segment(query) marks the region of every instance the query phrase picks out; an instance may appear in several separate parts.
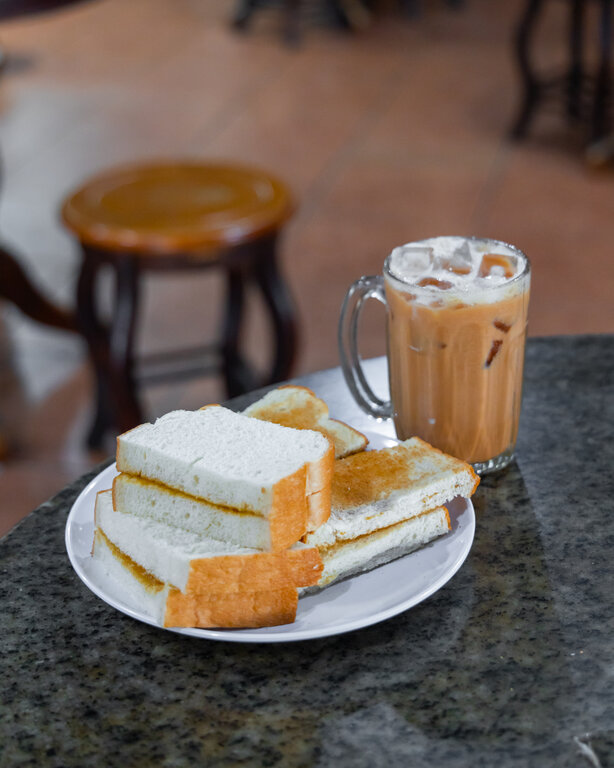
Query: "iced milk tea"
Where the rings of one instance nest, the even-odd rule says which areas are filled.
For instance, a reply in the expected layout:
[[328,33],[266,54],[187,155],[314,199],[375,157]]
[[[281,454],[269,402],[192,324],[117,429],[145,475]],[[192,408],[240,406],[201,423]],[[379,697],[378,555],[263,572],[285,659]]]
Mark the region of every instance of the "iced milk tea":
[[396,248],[387,259],[384,272],[388,310],[388,353],[391,397],[397,434],[402,439],[417,435],[444,451],[474,464],[480,472],[508,464],[514,450],[520,409],[530,276],[529,262],[519,250],[498,241],[451,237],[439,237]]

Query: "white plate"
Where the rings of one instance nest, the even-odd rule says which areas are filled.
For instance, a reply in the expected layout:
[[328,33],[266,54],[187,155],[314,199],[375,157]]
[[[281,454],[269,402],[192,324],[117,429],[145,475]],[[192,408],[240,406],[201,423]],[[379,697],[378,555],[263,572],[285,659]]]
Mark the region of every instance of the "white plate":
[[[172,632],[214,640],[267,643],[305,640],[335,635],[371,625],[396,615],[416,605],[441,588],[458,570],[470,552],[475,530],[474,510],[470,500],[458,498],[448,505],[452,526],[450,533],[419,550],[369,572],[335,584],[319,593],[300,598],[295,622],[287,625],[255,629],[231,630],[212,630],[192,628],[168,628]],[[120,587],[90,556],[93,538],[95,493],[111,487],[113,477],[118,473],[112,464],[90,482],[75,501],[68,516],[65,537],[67,551],[73,568],[89,589],[110,605],[125,614],[154,626],[160,626],[136,604],[127,600]],[[378,448],[398,442],[383,435],[369,434],[370,447]]]

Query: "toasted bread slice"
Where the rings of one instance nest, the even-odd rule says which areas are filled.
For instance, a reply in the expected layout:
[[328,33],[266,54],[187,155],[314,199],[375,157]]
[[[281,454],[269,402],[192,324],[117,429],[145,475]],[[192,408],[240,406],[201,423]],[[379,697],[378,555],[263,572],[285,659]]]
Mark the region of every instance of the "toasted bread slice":
[[348,541],[390,526],[445,504],[457,496],[471,497],[480,481],[470,465],[445,454],[415,436],[395,446],[375,451],[367,451],[336,461],[332,485],[331,516],[320,528],[304,537],[304,542],[320,547],[332,546],[339,541]]
[[368,442],[366,436],[344,423],[330,418],[327,404],[306,387],[294,385],[285,385],[269,392],[262,398],[248,407],[244,412],[247,416],[297,429],[308,429],[318,431],[333,443],[336,459],[364,450]]
[[450,531],[451,523],[446,507],[437,507],[409,519],[350,540],[341,540],[331,545],[319,547],[324,568],[317,586],[307,588],[301,592],[312,593],[337,581],[368,571],[414,551]]

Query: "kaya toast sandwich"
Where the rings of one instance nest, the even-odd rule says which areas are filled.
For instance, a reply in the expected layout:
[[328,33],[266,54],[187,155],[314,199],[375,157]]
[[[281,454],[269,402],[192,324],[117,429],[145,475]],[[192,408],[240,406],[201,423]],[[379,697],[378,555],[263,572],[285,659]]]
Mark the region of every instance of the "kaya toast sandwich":
[[97,494],[95,513],[95,531],[92,555],[138,604],[151,613],[161,626],[226,627],[250,627],[269,626],[294,622],[298,597],[297,587],[316,584],[323,568],[317,549],[300,543],[280,552],[266,552],[245,548],[197,535],[183,529],[113,509],[111,490]]
[[[195,500],[203,502],[203,515],[229,540],[245,543],[242,530],[244,521],[253,515],[260,518],[253,527],[260,528],[260,541],[272,550],[284,549],[324,522],[330,513],[330,487],[335,453],[328,440],[318,433],[292,429],[253,419],[220,406],[209,406],[198,411],[174,411],[160,418],[153,424],[143,424],[117,438],[117,467],[119,471],[141,481],[143,495],[155,496],[171,488],[184,507]],[[118,483],[115,500],[118,507],[120,495]],[[136,490],[133,485],[130,491],[134,497]]]

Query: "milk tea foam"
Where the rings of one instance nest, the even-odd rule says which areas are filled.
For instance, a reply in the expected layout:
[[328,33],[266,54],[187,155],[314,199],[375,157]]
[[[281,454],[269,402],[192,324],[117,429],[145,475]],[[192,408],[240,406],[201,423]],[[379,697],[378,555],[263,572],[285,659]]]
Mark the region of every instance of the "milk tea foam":
[[402,439],[417,435],[444,451],[485,468],[498,457],[509,458],[515,446],[520,408],[530,275],[528,263],[522,252],[497,241],[449,237],[438,237],[396,248],[388,258],[384,271],[388,306],[388,354],[391,392],[397,435]]

